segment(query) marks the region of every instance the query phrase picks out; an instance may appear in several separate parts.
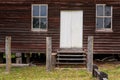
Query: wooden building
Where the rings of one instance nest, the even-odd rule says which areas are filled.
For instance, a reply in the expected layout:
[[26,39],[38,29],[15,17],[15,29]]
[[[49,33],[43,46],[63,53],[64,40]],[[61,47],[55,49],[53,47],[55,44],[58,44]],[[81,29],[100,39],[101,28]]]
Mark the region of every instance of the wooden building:
[[119,54],[120,52],[120,0],[0,0],[0,52],[4,52],[5,50],[5,37],[7,36],[11,36],[12,38],[12,52],[15,53],[45,53],[46,51],[46,37],[52,37],[52,52],[56,53],[59,49],[64,48],[71,49],[75,48],[80,49],[87,50],[87,43],[88,36],[94,36],[94,54]]

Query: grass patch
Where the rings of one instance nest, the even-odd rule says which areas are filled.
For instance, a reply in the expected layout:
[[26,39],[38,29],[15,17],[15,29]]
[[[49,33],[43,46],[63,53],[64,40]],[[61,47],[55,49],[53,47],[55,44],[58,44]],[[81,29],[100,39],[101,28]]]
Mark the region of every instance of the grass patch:
[[[5,69],[4,67],[2,68],[0,68],[0,80],[97,80],[91,77],[93,76],[84,69],[71,69],[73,68],[69,69],[71,68],[65,69],[56,69],[51,72],[46,72],[45,66],[37,66],[35,67],[27,67],[15,68],[17,67],[12,68],[11,72],[10,74],[6,74],[4,73]],[[100,70],[105,72],[108,73],[109,76],[109,80],[120,80],[120,65],[118,64],[114,65],[116,64],[106,64],[102,65],[99,65]]]

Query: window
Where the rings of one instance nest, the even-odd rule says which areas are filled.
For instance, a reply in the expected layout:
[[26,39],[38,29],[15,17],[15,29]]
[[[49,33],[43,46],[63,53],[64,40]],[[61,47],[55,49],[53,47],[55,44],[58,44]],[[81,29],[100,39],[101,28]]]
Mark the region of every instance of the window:
[[40,5],[42,4],[36,4],[32,5],[32,30],[35,31],[47,31],[48,17],[48,6],[44,4]]
[[96,30],[100,30],[104,31],[108,30],[112,30],[112,7],[110,6],[108,6],[104,4],[97,4],[96,7]]

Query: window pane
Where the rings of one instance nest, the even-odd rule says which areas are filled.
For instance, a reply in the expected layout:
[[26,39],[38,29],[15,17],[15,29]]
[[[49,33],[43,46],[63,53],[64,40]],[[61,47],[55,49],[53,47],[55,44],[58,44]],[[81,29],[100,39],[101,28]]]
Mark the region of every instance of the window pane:
[[97,16],[103,16],[103,5],[97,5]]
[[39,16],[39,6],[33,6],[33,16]]
[[45,6],[41,6],[41,16],[47,16],[47,7]]
[[33,18],[33,28],[39,28],[39,18]]
[[111,16],[111,7],[110,6],[106,6],[105,9],[105,16]]
[[105,28],[111,28],[111,18],[105,18],[104,20],[104,24]]
[[97,22],[96,25],[97,29],[103,28],[103,18],[97,18]]
[[45,18],[41,18],[40,27],[42,29],[46,29],[47,27],[47,19]]

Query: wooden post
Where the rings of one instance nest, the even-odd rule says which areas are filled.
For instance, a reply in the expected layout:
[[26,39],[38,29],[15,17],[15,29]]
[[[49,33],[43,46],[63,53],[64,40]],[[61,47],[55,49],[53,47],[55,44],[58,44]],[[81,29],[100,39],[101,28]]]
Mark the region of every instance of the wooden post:
[[28,52],[26,55],[26,63],[29,64],[30,62],[30,54]]
[[52,53],[52,67],[54,70],[56,63],[56,57],[57,53]]
[[16,62],[17,64],[21,64],[22,62],[22,54],[20,53],[16,53]]
[[88,46],[87,59],[87,70],[90,72],[94,71],[93,70],[93,36],[88,36]]
[[51,71],[52,67],[52,38],[51,37],[47,37],[46,40],[46,69],[47,71]]
[[11,69],[11,36],[6,36],[5,41],[5,48],[6,60],[6,72],[9,73]]
[[0,63],[3,63],[3,53],[0,53]]

